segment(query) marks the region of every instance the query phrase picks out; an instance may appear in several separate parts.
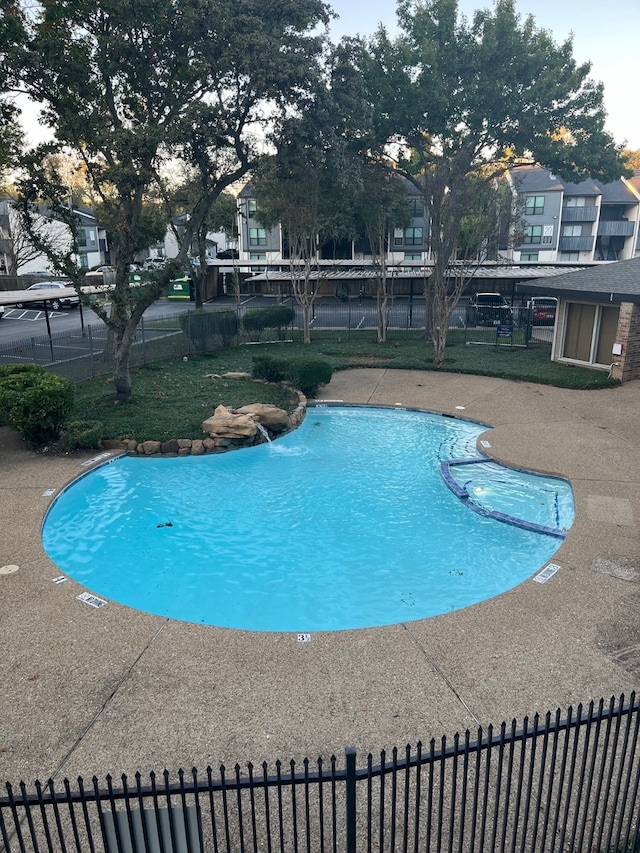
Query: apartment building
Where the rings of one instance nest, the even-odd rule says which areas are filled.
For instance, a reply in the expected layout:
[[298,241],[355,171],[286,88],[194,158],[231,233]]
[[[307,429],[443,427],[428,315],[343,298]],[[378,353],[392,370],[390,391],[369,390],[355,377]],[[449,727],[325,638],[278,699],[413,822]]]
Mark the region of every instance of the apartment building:
[[[32,245],[11,198],[0,199],[0,274],[24,274],[40,272],[52,273],[50,263],[46,256]],[[79,267],[86,269],[109,263],[109,254],[107,234],[92,212],[84,208],[73,208],[77,223],[76,234],[78,247],[77,262]],[[51,215],[43,206],[35,217],[36,226],[42,235],[58,250],[64,251],[71,245],[71,238],[68,227]]]
[[[264,261],[275,264],[289,258],[285,232],[280,225],[270,229],[265,228],[261,223],[256,201],[250,183],[243,188],[238,197],[238,210],[239,256],[243,261]],[[407,182],[407,200],[409,215],[406,227],[394,229],[388,240],[387,261],[392,264],[398,264],[404,261],[423,263],[429,261],[429,229],[423,202],[414,187]],[[367,239],[363,236],[353,240],[329,241],[320,246],[318,260],[363,262],[372,260],[372,253]]]
[[[590,265],[599,261],[626,260],[640,254],[640,174],[606,184],[592,180],[572,184],[555,175],[549,170],[535,164],[524,164],[513,168],[505,174],[514,198],[514,217],[513,236],[508,247],[502,249],[500,261],[516,264]],[[269,230],[261,224],[251,185],[247,184],[239,196],[239,250],[241,260],[277,263],[287,257],[286,238],[280,225]],[[392,265],[407,262],[427,263],[431,260],[429,242],[429,224],[422,201],[414,187],[407,182],[407,201],[410,219],[407,227],[394,229],[389,236],[387,259]],[[356,240],[322,246],[318,260],[340,260],[365,261],[371,258],[371,251],[364,237]]]
[[563,180],[549,170],[534,164],[513,167],[506,175],[512,189],[516,211],[517,234],[509,259],[515,263],[560,264],[564,263],[585,265],[601,261],[627,260],[639,254],[640,194],[637,181],[622,178],[607,185],[591,179],[574,184]]

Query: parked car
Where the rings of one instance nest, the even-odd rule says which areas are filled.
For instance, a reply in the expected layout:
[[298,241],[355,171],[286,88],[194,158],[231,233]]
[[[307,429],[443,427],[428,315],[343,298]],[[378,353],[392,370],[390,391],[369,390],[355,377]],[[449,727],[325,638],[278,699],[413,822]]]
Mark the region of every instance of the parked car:
[[168,263],[168,259],[161,257],[149,257],[145,259],[144,266],[144,270],[152,271],[158,269],[162,269]]
[[555,322],[558,300],[553,297],[533,297],[527,303],[527,316],[532,325],[553,325]]
[[490,325],[488,326],[509,325],[513,324],[513,311],[503,296],[498,293],[476,293],[471,298],[466,309],[466,326]]
[[[39,282],[28,287],[26,291],[49,291],[48,298],[53,296],[52,291],[60,291],[60,295],[46,300],[47,306],[53,310],[59,310],[64,307],[69,308],[73,308],[78,306],[80,301],[71,282],[57,280],[59,281],[49,281]],[[20,308],[43,307],[45,303],[44,299],[43,301],[31,301],[23,303],[17,303],[16,307]],[[71,292],[67,293],[70,288]]]

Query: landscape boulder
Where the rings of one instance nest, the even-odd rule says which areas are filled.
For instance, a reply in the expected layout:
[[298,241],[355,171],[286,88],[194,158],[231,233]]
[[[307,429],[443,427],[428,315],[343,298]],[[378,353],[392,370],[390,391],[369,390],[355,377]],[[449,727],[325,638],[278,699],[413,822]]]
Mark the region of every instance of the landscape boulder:
[[245,439],[254,437],[258,430],[254,418],[247,414],[239,414],[221,405],[215,409],[214,415],[203,422],[202,427],[203,432],[208,434],[215,439]]
[[247,415],[258,421],[267,429],[274,432],[281,432],[287,430],[290,425],[290,419],[288,413],[284,410],[274,405],[258,403],[254,403],[237,409],[237,413]]

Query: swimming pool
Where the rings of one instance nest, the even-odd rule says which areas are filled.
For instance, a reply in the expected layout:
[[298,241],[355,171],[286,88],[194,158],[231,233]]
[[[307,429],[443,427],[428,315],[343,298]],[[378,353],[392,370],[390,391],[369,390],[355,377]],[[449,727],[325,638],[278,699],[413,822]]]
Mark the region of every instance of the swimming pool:
[[[442,461],[478,458],[475,442],[486,426],[417,411],[343,406],[311,408],[301,427],[272,443],[220,455],[164,459],[121,457],[76,480],[53,503],[43,523],[43,547],[61,570],[98,595],[140,610],[184,621],[251,630],[308,632],[377,626],[424,618],[473,604],[518,585],[542,567],[560,546],[559,538],[508,524],[471,510],[440,476]],[[552,519],[560,531],[573,521],[573,498],[568,482],[498,467],[500,510],[507,506],[510,483],[517,494],[517,513],[535,523]],[[487,470],[478,489],[489,491],[497,479]],[[528,483],[535,481],[537,487],[527,502]]]

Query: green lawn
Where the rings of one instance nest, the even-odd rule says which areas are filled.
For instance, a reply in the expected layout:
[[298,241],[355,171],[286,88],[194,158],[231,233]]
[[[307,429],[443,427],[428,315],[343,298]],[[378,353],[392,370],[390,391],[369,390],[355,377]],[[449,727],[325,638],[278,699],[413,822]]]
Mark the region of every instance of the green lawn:
[[[334,371],[355,367],[383,367],[393,369],[434,370],[432,346],[417,334],[410,338],[405,332],[394,337],[385,345],[377,344],[371,331],[355,333],[323,332],[315,333],[310,347],[299,343],[282,343],[244,346],[216,351],[208,355],[194,356],[185,361],[181,358],[138,369],[133,374],[133,396],[128,402],[114,402],[112,383],[105,377],[76,384],[76,403],[70,420],[96,419],[103,424],[103,438],[134,438],[138,440],[202,437],[201,424],[220,403],[236,408],[252,402],[272,403],[290,411],[298,404],[297,396],[284,389],[269,385],[211,378],[205,376],[239,370],[251,372],[253,356],[266,353],[281,357],[298,355],[323,358],[331,364]],[[551,362],[549,345],[514,348],[489,345],[466,345],[452,332],[446,352],[446,362],[441,371],[494,376],[576,389],[597,389],[614,384],[605,373]]]

